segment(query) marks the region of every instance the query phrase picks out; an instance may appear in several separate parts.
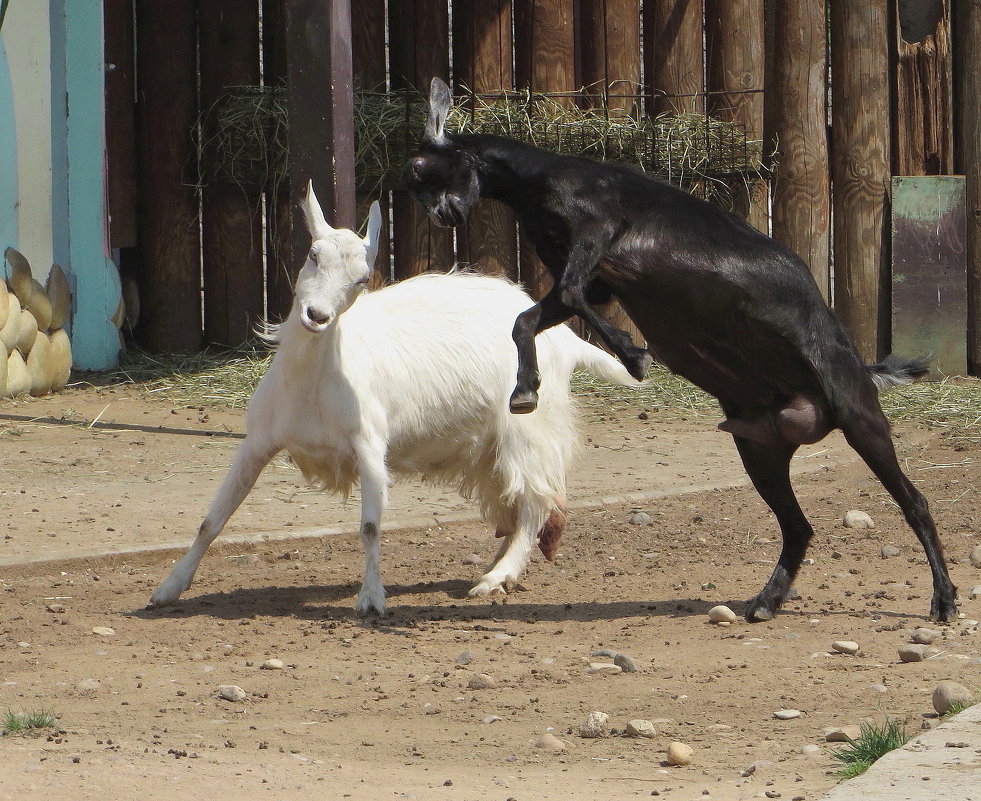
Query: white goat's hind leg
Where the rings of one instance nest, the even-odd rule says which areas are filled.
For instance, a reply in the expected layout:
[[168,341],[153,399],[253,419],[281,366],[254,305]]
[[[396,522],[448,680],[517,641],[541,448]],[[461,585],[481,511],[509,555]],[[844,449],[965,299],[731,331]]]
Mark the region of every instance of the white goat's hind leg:
[[359,454],[360,481],[362,501],[362,509],[360,533],[365,555],[365,570],[363,582],[356,600],[356,610],[362,614],[376,613],[380,615],[385,615],[385,590],[381,579],[379,564],[380,553],[379,544],[381,529],[381,515],[387,504],[388,478],[383,455],[374,452]]
[[187,552],[177,563],[166,578],[153,593],[148,606],[161,606],[175,602],[189,586],[206,550],[222,530],[225,524],[253,487],[262,470],[279,449],[264,442],[260,444],[251,441],[247,438],[239,448],[232,465],[210,507],[206,517],[200,527],[196,538]]
[[486,596],[497,593],[505,593],[513,588],[528,562],[542,524],[539,519],[540,515],[529,515],[527,510],[523,509],[519,514],[517,524],[506,536],[505,540],[491,564],[480,580],[468,593],[470,597]]

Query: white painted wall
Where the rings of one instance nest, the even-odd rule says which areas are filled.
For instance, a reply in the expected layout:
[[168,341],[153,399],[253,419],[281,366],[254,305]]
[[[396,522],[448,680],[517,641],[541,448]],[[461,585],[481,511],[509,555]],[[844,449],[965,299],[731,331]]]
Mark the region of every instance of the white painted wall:
[[52,122],[50,29],[49,0],[14,0],[9,3],[2,30],[2,36],[12,83],[18,168],[18,198],[19,204],[18,249],[29,259],[35,278],[44,283],[52,263]]

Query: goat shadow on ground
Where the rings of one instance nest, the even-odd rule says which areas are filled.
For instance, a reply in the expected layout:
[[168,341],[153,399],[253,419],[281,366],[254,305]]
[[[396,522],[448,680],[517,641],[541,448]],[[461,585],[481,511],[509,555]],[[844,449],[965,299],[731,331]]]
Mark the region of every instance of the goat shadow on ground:
[[[425,620],[508,620],[516,622],[543,621],[547,622],[612,620],[645,617],[705,617],[709,609],[722,601],[706,601],[699,599],[657,599],[642,601],[523,603],[514,594],[500,600],[466,598],[471,584],[460,579],[404,585],[387,585],[388,610],[384,617],[359,615],[354,608],[354,599],[361,584],[349,583],[335,585],[243,588],[188,597],[166,607],[134,610],[126,615],[146,619],[181,618],[199,616],[225,620],[244,620],[258,615],[288,617],[312,621],[341,620],[362,622],[366,625],[395,629]],[[411,604],[411,596],[441,593],[448,597],[445,604]],[[725,601],[736,610],[742,610],[745,601]],[[409,601],[404,605],[398,602],[401,597]]]

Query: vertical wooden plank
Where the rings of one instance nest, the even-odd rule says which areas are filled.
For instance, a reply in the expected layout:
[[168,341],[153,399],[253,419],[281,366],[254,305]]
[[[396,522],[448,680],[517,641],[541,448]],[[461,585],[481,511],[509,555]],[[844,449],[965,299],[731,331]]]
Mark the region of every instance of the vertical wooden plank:
[[769,139],[775,141],[779,149],[771,185],[772,199],[772,236],[801,256],[809,268],[826,300],[831,298],[830,245],[831,209],[830,167],[827,134],[827,58],[825,0],[783,0],[775,6],[772,26],[773,62],[766,93]]
[[637,109],[642,91],[641,78],[641,24],[639,4],[634,0],[580,0],[579,44],[581,51],[581,81],[587,92],[587,96],[598,95],[605,99],[605,107],[612,113],[633,114]]
[[136,335],[148,349],[160,352],[190,352],[200,348],[202,332],[198,201],[186,166],[195,162],[191,132],[197,117],[196,0],[142,0],[137,4],[139,160],[142,201],[140,205],[140,240],[144,268],[140,276],[141,316]]
[[[207,343],[235,346],[249,339],[264,313],[264,281],[262,255],[261,189],[213,181],[204,188],[202,205],[204,337]],[[228,87],[259,84],[259,3],[243,3],[239,0],[199,0],[200,108],[208,113]],[[208,127],[201,133],[207,140],[216,134],[213,128]]]
[[329,224],[338,227],[355,228],[355,201],[351,16],[349,0],[285,0],[285,34],[287,61],[287,90],[290,113],[289,160],[291,239],[289,268],[293,277],[299,270],[309,249],[310,238],[302,218],[301,205],[311,178]]
[[[456,91],[462,93],[469,90],[477,94],[509,91],[513,88],[511,0],[486,0],[482,2],[461,3],[454,6],[453,50]],[[485,272],[506,275],[516,280],[518,275],[517,231],[515,218],[510,209],[496,201],[487,199],[482,201],[469,213],[467,223],[457,230],[458,257],[461,263],[470,264]]]
[[6,53],[2,39],[0,39],[0,115],[8,122],[0,127],[0,249],[18,246],[18,185],[16,135],[14,116],[13,93]]
[[[386,40],[386,17],[385,0],[352,0],[352,53],[353,79],[355,90],[385,92],[387,87]],[[359,225],[366,219],[372,201],[379,200],[382,212],[382,228],[380,233],[379,248],[371,285],[373,289],[391,280],[391,233],[389,225],[390,194],[386,188],[371,195],[359,190],[357,197],[356,219]]]
[[[432,77],[437,76],[449,81],[449,14],[447,0],[400,0],[389,5],[390,69],[392,90],[416,90],[427,97]],[[393,222],[394,272],[397,280],[429,270],[447,270],[454,262],[453,231],[434,225],[417,202],[404,189],[393,192]],[[413,143],[422,131],[408,131],[409,141]]]
[[[514,0],[515,34],[515,81],[518,88],[541,94],[556,95],[559,102],[574,103],[573,93],[578,87],[575,65],[574,35],[575,31],[575,5],[567,0]],[[519,273],[521,281],[532,296],[538,299],[546,293],[551,285],[551,278],[538,258],[530,241],[521,235],[519,246]]]
[[899,354],[931,354],[931,368],[945,375],[961,375],[967,368],[965,331],[967,323],[965,237],[965,180],[963,176],[903,176],[892,178],[892,348]]
[[894,75],[893,152],[894,163],[893,172],[898,175],[926,175],[949,174],[953,170],[952,55],[950,44],[950,9],[946,0],[894,0],[893,9],[898,18],[895,26],[897,58]]
[[977,58],[981,50],[981,0],[958,0],[956,7],[955,26],[957,33],[956,67],[959,117],[956,130],[957,134],[956,152],[959,169],[965,174],[966,210],[967,305],[968,315],[967,338],[967,355],[969,372],[981,376],[981,116],[977,112],[977,102],[981,94],[981,59]]
[[889,73],[888,0],[842,0],[831,4],[832,109],[835,296],[835,307],[864,359],[875,360],[888,348],[888,249],[887,230],[890,169],[889,85],[882,77]]
[[644,50],[645,78],[649,95],[649,110],[651,114],[694,112],[704,112],[703,57],[703,0],[648,0],[644,5]]
[[105,84],[106,108],[106,177],[109,214],[109,239],[111,247],[120,249],[137,245],[137,180],[134,32],[133,25],[133,0],[104,0],[106,77]]
[[[720,119],[732,121],[742,125],[754,158],[758,163],[761,154],[764,131],[764,0],[706,0],[705,9],[707,76],[710,114]],[[767,184],[759,179],[748,178],[731,181],[734,210],[765,234],[769,232]]]

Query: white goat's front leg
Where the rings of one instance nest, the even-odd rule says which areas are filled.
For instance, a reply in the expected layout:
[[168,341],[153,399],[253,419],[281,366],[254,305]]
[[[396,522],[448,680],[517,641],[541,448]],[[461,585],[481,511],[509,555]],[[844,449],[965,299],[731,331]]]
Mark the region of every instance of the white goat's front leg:
[[505,535],[505,539],[493,561],[479,581],[468,593],[470,597],[486,596],[499,593],[503,594],[513,589],[519,577],[526,567],[542,526],[538,515],[529,515],[523,510],[518,516],[517,525]]
[[280,449],[265,442],[256,442],[247,437],[238,450],[232,465],[210,507],[206,517],[200,526],[197,536],[187,553],[178,561],[167,577],[152,594],[148,605],[152,607],[174,603],[189,586],[204,554],[215,538],[219,535],[227,521],[251,490],[262,470]]
[[381,516],[388,503],[388,476],[382,449],[371,449],[358,452],[362,509],[360,533],[365,556],[365,569],[363,583],[356,599],[356,610],[362,614],[375,613],[385,615],[385,591],[380,574],[379,560],[380,548]]

